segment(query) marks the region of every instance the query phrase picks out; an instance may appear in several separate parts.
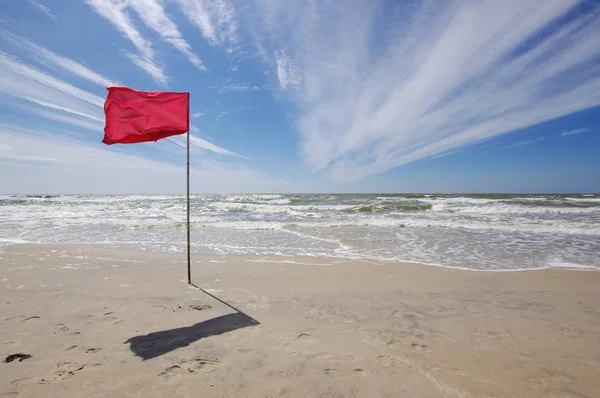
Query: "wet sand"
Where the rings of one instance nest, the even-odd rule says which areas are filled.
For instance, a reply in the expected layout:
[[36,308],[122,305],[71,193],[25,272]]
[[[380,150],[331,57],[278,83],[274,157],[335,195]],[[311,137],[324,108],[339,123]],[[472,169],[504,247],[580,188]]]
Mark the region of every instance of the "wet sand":
[[0,397],[159,397],[164,396],[201,397],[600,397],[600,272],[559,270],[506,273],[472,272],[405,263],[374,263],[326,258],[194,257],[193,271],[195,287],[185,284],[185,255],[112,250],[70,245],[24,245],[5,246],[0,252],[0,357],[23,353],[32,357],[0,364]]

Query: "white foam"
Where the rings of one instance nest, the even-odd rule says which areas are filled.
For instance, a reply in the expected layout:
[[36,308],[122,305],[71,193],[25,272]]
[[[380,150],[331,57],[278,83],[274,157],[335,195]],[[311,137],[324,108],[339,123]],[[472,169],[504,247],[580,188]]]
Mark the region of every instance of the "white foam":
[[541,266],[533,267],[506,268],[502,269],[479,268],[465,267],[454,265],[445,265],[432,263],[408,261],[396,260],[400,262],[416,263],[424,265],[465,271],[478,272],[491,272],[495,273],[514,272],[521,272],[540,271],[560,268],[583,271],[600,271],[599,267],[590,266],[566,263],[554,264],[556,265],[550,264]]
[[579,202],[600,203],[600,196],[599,198],[591,197],[587,195],[582,195],[586,197],[584,198],[568,198],[570,197],[564,198],[568,201],[577,202]]
[[257,203],[287,204],[291,202],[291,200],[282,196],[278,194],[257,194],[253,195],[247,194],[239,194],[235,195],[228,195],[225,199],[226,202],[234,202]]
[[565,262],[558,260],[554,261],[548,262],[548,267],[551,268],[565,268],[569,269],[590,270],[596,270],[600,271],[600,268],[594,266],[588,265],[569,262]]
[[249,259],[245,260],[245,262],[256,263],[277,263],[288,264],[305,265],[326,266],[328,266],[332,264],[330,263],[319,263],[303,262],[291,260],[269,259],[262,258],[262,259],[253,260]]
[[[466,229],[511,232],[553,233],[600,236],[600,224],[590,224],[586,223],[551,220],[538,220],[534,222],[518,223],[510,223],[492,222],[484,220],[472,220],[455,217],[451,218],[437,218],[433,217],[421,218],[408,216],[401,218],[377,217],[367,217],[339,219],[339,221],[309,222],[298,223],[297,225],[306,228],[332,228],[361,226],[362,227],[374,226],[381,227],[418,227],[459,228]],[[205,219],[196,221],[197,226],[239,230],[284,230],[288,232],[302,234],[297,231],[291,231],[289,227],[295,225],[290,223],[266,221],[222,221],[218,219],[209,220]]]
[[534,214],[596,214],[600,216],[600,207],[585,207],[581,208],[573,207],[559,207],[541,206],[537,207],[514,204],[499,203],[491,206],[476,206],[458,207],[454,205],[444,203],[432,204],[432,210],[438,212],[458,212],[472,214],[515,214],[519,215]]
[[[520,264],[526,264],[526,270],[557,266],[560,262],[596,267],[599,247],[593,240],[600,236],[600,196],[537,196],[494,198],[441,196],[419,197],[360,195],[294,196],[270,195],[193,195],[192,200],[192,248],[203,254],[243,255],[328,256],[378,261],[407,259],[422,262],[443,263],[456,269],[457,264],[477,264],[472,267],[515,269]],[[13,195],[0,197],[8,201],[0,207],[0,246],[29,242],[95,244],[169,252],[185,252],[185,199],[183,195],[72,196],[62,196],[51,198],[33,198]],[[387,201],[402,206],[432,205],[430,209],[394,212]],[[545,252],[564,252],[565,256],[548,262]],[[366,206],[373,206],[373,213],[355,211]],[[502,249],[503,245],[510,245],[510,250]]]

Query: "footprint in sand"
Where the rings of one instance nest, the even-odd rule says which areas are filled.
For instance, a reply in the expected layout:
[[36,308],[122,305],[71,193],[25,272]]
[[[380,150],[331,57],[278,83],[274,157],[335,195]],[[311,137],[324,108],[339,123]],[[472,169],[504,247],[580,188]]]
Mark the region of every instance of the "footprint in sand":
[[64,362],[59,362],[57,365],[58,370],[55,372],[54,377],[50,377],[47,381],[54,381],[63,380],[68,378],[74,375],[75,373],[84,369],[86,365],[84,364],[80,364],[76,362],[70,362],[66,361]]
[[89,325],[99,322],[104,323],[108,323],[117,324],[122,322],[122,320],[113,315],[115,313],[110,311],[109,312],[105,312],[100,315],[94,316],[96,315],[88,315],[87,318],[91,319],[84,324]]
[[290,332],[285,335],[281,337],[288,341],[284,344],[293,346],[299,344],[310,344],[310,345],[318,343],[317,339],[307,332],[303,332],[299,333],[295,332]]
[[375,360],[377,363],[386,367],[394,367],[396,363],[395,359],[391,356],[385,355],[380,355],[375,358]]
[[181,367],[178,365],[174,365],[165,369],[165,371],[161,372],[158,376],[159,380],[163,381],[164,382],[168,382],[179,375],[181,372]]
[[[5,319],[3,323],[7,323],[19,321],[24,322],[33,320],[37,320],[41,319],[41,317],[36,315],[27,317],[22,315],[11,317]],[[8,305],[11,302],[7,302]]]
[[167,368],[157,376],[162,382],[169,382],[187,373],[188,374],[203,370],[208,367],[212,367],[219,364],[219,360],[214,360],[203,358],[196,358],[191,360],[182,362],[177,365],[173,365]]
[[96,353],[100,351],[102,349],[100,348],[88,348],[80,347],[77,345],[73,345],[69,347],[63,350],[66,351],[72,351],[77,349],[78,350],[85,351],[85,353]]
[[91,363],[83,364],[76,362],[62,361],[64,362],[58,362],[56,366],[57,370],[50,375],[42,377],[33,377],[14,380],[11,384],[17,385],[40,384],[61,382],[74,376],[81,371],[99,370],[103,365],[100,363]]
[[361,368],[355,368],[350,371],[351,370],[346,370],[334,368],[325,368],[324,371],[327,375],[335,377],[339,377],[344,373],[354,375],[362,375],[366,372]]
[[84,369],[86,365],[75,362],[59,362],[57,365],[57,371],[50,375],[42,377],[29,377],[17,379],[12,381],[11,384],[18,386],[21,386],[35,384],[42,384],[59,382],[69,378],[75,375],[75,373],[80,371]]
[[[54,326],[55,332],[53,333],[60,332],[68,332],[70,331],[69,327],[63,324],[55,324]],[[75,336],[81,335],[81,332],[80,332],[77,331],[69,333]]]
[[58,331],[64,332],[69,331],[69,327],[64,324],[55,324],[55,330]]
[[206,304],[202,304],[201,302],[196,301],[190,303],[187,308],[189,310],[201,311],[205,310],[212,309],[212,306]]
[[430,350],[428,346],[424,344],[421,344],[413,342],[411,346],[411,349],[414,351],[422,352],[426,352]]
[[164,310],[170,309],[174,312],[186,310],[189,311],[201,311],[208,310],[212,309],[212,306],[203,303],[199,301],[192,301],[187,304],[177,304],[170,308],[164,305],[155,305],[154,307]]
[[18,387],[20,386],[24,386],[34,384],[38,384],[42,383],[42,382],[39,377],[26,377],[24,378],[19,378],[14,380],[10,382],[10,384]]

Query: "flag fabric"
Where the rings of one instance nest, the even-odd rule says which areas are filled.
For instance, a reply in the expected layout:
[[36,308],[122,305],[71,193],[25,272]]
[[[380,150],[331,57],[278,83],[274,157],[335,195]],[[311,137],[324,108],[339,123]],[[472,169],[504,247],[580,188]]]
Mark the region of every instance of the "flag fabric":
[[149,92],[137,91],[123,87],[108,87],[108,95],[104,105],[106,120],[105,133],[103,143],[110,145],[118,143],[127,144],[154,141],[171,136],[186,133],[189,129],[189,93],[169,92]]

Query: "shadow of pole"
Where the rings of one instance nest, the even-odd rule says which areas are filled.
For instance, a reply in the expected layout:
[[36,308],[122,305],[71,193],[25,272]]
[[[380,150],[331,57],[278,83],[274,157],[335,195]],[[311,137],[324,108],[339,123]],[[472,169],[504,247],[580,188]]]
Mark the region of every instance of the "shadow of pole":
[[198,289],[204,293],[205,294],[225,305],[238,313],[242,314],[253,320],[258,324],[258,321],[255,320],[235,307],[224,301],[212,294],[198,286],[193,283],[190,283],[190,285]]
[[190,284],[204,293],[235,311],[235,313],[225,315],[201,322],[188,327],[184,327],[155,332],[145,335],[140,335],[132,337],[125,342],[130,344],[130,349],[135,355],[140,357],[144,360],[152,359],[165,354],[179,348],[187,346],[203,338],[218,335],[249,326],[260,325],[258,321],[226,302],[211,294],[196,285]]

